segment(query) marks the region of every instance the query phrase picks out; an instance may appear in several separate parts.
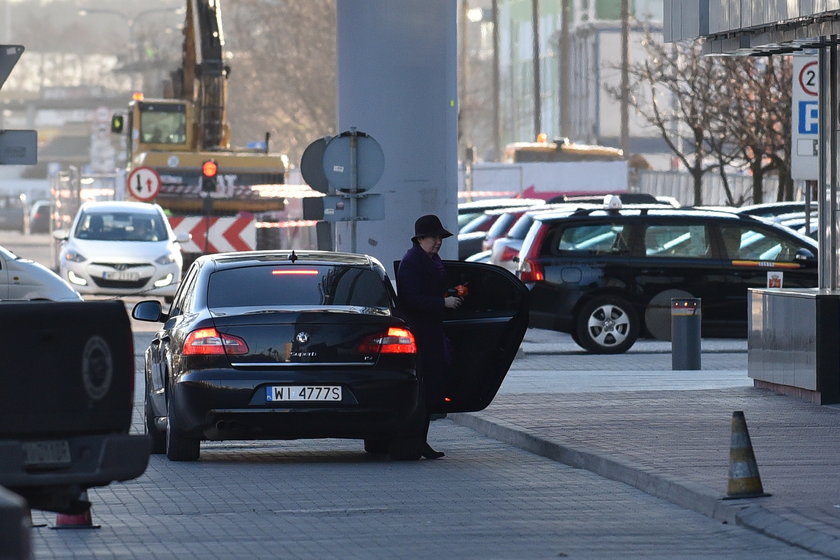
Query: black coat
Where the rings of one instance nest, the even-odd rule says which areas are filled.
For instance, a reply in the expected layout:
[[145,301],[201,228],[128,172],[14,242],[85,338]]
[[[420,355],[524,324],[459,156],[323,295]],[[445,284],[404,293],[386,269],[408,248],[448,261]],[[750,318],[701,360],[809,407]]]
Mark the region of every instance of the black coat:
[[397,288],[399,300],[399,309],[415,335],[419,354],[420,370],[423,376],[428,403],[440,402],[445,395],[445,383],[451,363],[451,346],[443,331],[444,303],[446,288],[446,275],[442,260],[438,255],[430,257],[415,241],[412,247],[406,252],[400,263],[397,275]]

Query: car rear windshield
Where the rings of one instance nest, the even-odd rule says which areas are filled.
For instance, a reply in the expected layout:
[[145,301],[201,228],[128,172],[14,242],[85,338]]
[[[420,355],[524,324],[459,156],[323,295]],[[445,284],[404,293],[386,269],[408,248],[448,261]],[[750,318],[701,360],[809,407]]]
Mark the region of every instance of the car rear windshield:
[[319,265],[315,266],[273,266],[263,265],[217,271],[210,276],[208,290],[208,307],[275,306],[321,306],[325,305],[371,307],[389,307],[390,299],[384,282],[376,272],[370,269],[356,267]]
[[507,233],[507,238],[518,239],[524,239],[533,224],[533,216],[527,213],[522,215]]

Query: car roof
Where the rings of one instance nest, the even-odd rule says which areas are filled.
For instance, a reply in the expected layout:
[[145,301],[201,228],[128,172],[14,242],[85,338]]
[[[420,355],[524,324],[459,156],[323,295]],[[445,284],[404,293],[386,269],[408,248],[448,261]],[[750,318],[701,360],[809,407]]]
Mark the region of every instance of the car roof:
[[678,208],[664,207],[660,205],[638,205],[634,207],[625,206],[621,209],[610,210],[601,208],[587,208],[571,211],[534,213],[534,220],[542,222],[563,220],[573,217],[586,217],[590,216],[600,218],[615,215],[632,218],[644,216],[651,217],[711,217],[739,222],[755,222],[765,224],[780,229],[815,246],[814,240],[807,236],[776,222],[769,218],[734,212],[703,208]]
[[483,213],[491,216],[508,214],[509,213],[524,213],[532,210],[539,211],[549,204],[537,204],[535,205],[531,205],[508,207],[504,207],[488,209]]
[[466,202],[458,204],[458,209],[459,213],[464,213],[472,210],[477,211],[507,207],[530,206],[545,204],[545,201],[541,199],[525,198],[497,198],[495,199],[488,199]]
[[683,217],[692,216],[721,217],[735,220],[747,218],[748,219],[755,219],[751,216],[740,215],[730,211],[702,208],[674,208],[662,205],[626,205],[622,208],[610,210],[602,207],[604,206],[544,212],[534,212],[534,220],[549,221],[567,218],[571,216],[592,216],[603,217],[613,215],[628,217],[647,215],[647,216],[668,217],[674,216]]
[[[378,260],[368,255],[354,253],[308,250],[264,250],[262,251],[247,251],[209,254],[199,257],[200,262],[213,262],[216,269],[233,268],[237,267],[269,264],[280,265],[335,265],[352,266],[373,268],[382,266]],[[290,258],[294,253],[295,259]]]
[[82,204],[79,211],[94,212],[102,212],[125,211],[138,212],[159,213],[161,210],[158,204],[128,201],[89,201]]

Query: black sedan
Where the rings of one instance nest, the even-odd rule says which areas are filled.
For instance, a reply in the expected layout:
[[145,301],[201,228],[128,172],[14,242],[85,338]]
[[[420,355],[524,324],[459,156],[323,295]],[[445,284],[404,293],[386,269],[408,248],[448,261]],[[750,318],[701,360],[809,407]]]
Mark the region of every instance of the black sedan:
[[[170,460],[198,460],[201,440],[336,438],[362,439],[368,452],[388,452],[395,459],[416,459],[420,456],[425,418],[420,401],[422,379],[416,371],[416,343],[409,326],[399,317],[394,290],[382,264],[367,255],[313,251],[258,251],[204,255],[191,264],[167,314],[158,300],[139,302],[132,311],[134,319],[164,323],[145,352],[145,424],[155,453],[166,453]],[[466,283],[471,289],[463,305],[448,316],[444,326],[455,347],[455,370],[443,402],[429,404],[432,412],[476,411],[485,408],[495,396],[519,347],[528,323],[528,293],[523,284],[507,271],[490,265],[449,261],[446,266],[453,286]]]

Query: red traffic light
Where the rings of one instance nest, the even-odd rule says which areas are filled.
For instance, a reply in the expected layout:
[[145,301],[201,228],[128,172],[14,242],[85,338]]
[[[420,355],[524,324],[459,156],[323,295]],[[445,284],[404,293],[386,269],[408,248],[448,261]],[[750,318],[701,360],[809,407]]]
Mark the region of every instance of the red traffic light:
[[218,166],[214,160],[207,160],[202,163],[201,171],[203,176],[207,178],[212,178],[216,177],[218,170]]

